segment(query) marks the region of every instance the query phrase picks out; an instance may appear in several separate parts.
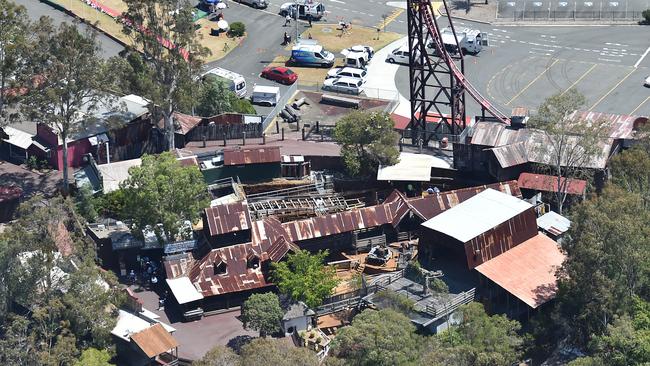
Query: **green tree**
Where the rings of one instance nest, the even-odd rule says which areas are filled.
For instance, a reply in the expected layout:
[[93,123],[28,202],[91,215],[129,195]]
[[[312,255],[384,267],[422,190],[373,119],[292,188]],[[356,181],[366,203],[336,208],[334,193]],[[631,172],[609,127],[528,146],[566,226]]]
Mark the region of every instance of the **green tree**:
[[395,311],[399,312],[408,316],[414,310],[415,300],[410,299],[406,296],[390,290],[383,290],[376,293],[373,300],[376,304],[382,308],[389,308]]
[[114,365],[109,362],[111,357],[107,350],[101,350],[93,348],[88,349],[84,350],[79,358],[75,363],[74,366],[109,366]]
[[611,182],[625,190],[639,194],[643,200],[644,206],[647,210],[650,203],[650,155],[642,144],[629,150],[624,151],[612,158],[610,166],[611,170],[612,178]]
[[84,184],[78,191],[75,198],[76,200],[77,212],[88,221],[93,222],[97,220],[98,214],[96,208],[96,201],[93,195],[93,190],[91,184]]
[[280,305],[278,297],[273,293],[270,292],[261,294],[253,294],[243,303],[242,307],[241,320],[246,329],[252,329],[260,332],[261,338],[273,334],[281,330],[281,321],[284,314]]
[[297,365],[304,366],[318,366],[319,362],[315,352],[303,347],[296,347],[284,340],[269,338],[257,338],[242,347],[241,354],[241,365],[264,365],[293,366]]
[[136,46],[144,52],[146,59],[141,65],[145,69],[141,74],[151,77],[152,83],[146,83],[147,87],[143,95],[152,103],[150,108],[156,120],[163,118],[168,149],[174,149],[174,136],[175,130],[173,118],[173,113],[179,110],[179,106],[184,103],[192,92],[193,79],[200,69],[202,57],[208,54],[209,50],[200,44],[193,20],[193,8],[189,1],[165,0],[156,1],[142,0],[125,0],[128,10],[122,15],[127,24],[123,30],[126,35],[130,36]]
[[195,223],[199,218],[201,211],[209,205],[207,187],[199,170],[196,166],[183,167],[169,151],[156,156],[150,155],[143,156],[141,166],[129,169],[130,177],[119,185],[124,191],[125,205],[124,209],[134,221],[134,235],[142,237],[142,230],[148,227],[153,228],[159,240],[167,239],[173,242],[177,237],[186,238],[192,233],[182,233],[180,229],[185,219]]
[[336,286],[338,282],[336,278],[335,270],[331,267],[324,265],[324,260],[328,255],[328,251],[319,251],[315,256],[304,250],[300,250],[295,253],[289,255],[286,261],[272,264],[273,268],[272,277],[276,283],[281,292],[290,296],[294,301],[303,301],[309,308],[314,308],[322,304],[323,300],[331,295],[332,291]]
[[248,100],[238,98],[236,94],[227,88],[224,84],[215,77],[208,75],[203,81],[200,94],[196,108],[196,113],[201,116],[205,117],[209,117],[224,113],[231,112],[246,114],[252,114],[256,113],[252,105]]
[[20,100],[20,91],[9,91],[9,89],[18,88],[26,84],[26,78],[29,74],[28,67],[29,53],[33,40],[31,27],[35,26],[30,22],[25,8],[7,0],[0,0],[0,127],[12,121],[17,117],[16,108]]
[[349,173],[355,176],[374,174],[377,170],[379,165],[392,165],[398,162],[399,153],[396,146],[398,138],[397,133],[393,131],[394,124],[388,113],[353,111],[339,120],[336,124],[334,131],[334,138],[341,147],[341,155]]
[[192,363],[192,365],[197,366],[237,366],[241,365],[240,357],[228,347],[220,345],[217,345],[208,352],[199,360]]
[[380,311],[368,310],[364,311],[353,319],[351,326],[340,329],[332,343],[331,349],[333,356],[345,359],[349,365],[414,365],[418,364],[419,355],[418,344],[421,340],[415,332],[415,327],[407,317],[393,310],[385,309]]
[[63,191],[68,193],[68,142],[76,132],[86,128],[86,124],[95,122],[79,116],[92,115],[103,104],[110,105],[111,95],[105,92],[105,87],[111,84],[110,75],[106,68],[106,64],[99,54],[101,49],[96,37],[96,33],[90,30],[85,33],[80,33],[75,25],[62,23],[56,32],[43,28],[41,43],[43,50],[38,54],[40,59],[36,60],[41,66],[39,87],[32,90],[29,94],[28,103],[33,118],[37,121],[47,124],[57,133],[63,147]]
[[606,133],[606,120],[587,121],[570,115],[584,106],[587,99],[573,87],[567,91],[550,96],[541,104],[536,115],[532,116],[529,122],[530,126],[543,135],[543,142],[533,153],[545,164],[539,165],[540,169],[555,176],[557,188],[552,194],[559,213],[562,214],[563,208],[568,196],[568,188],[574,179],[589,178],[588,166],[591,161],[602,153],[600,142]]
[[466,305],[461,308],[463,322],[457,327],[451,328],[443,338],[452,346],[466,346],[463,351],[468,351],[475,365],[509,365],[518,361],[521,353],[522,338],[517,334],[522,326],[515,320],[510,320],[503,315],[496,315],[490,316],[486,314],[482,304],[474,302]]
[[650,229],[647,224],[650,215],[639,195],[615,186],[605,188],[602,194],[576,207],[573,211],[571,228],[563,243],[567,256],[560,272],[559,290],[557,298],[561,314],[560,321],[566,324],[570,336],[578,345],[585,345],[592,335],[603,335],[614,319],[630,311],[632,304],[632,295],[648,294],[650,275],[650,254],[647,249],[650,245]]

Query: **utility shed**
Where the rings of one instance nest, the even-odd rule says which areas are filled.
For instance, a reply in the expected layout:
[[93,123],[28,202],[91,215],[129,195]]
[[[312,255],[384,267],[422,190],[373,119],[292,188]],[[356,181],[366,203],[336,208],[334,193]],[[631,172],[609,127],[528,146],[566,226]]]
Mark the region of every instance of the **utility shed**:
[[[556,242],[540,233],[506,252],[479,265],[475,269],[483,276],[482,281],[489,290],[495,284],[533,309],[538,307],[556,296],[557,288],[557,280],[556,271],[562,264],[565,258]],[[496,297],[494,291],[487,290],[487,295],[492,298]],[[487,278],[491,283],[485,283]]]
[[450,253],[454,259],[466,262],[469,270],[503,253],[537,234],[536,216],[532,205],[525,201],[490,188],[423,223],[423,228],[420,238],[420,249],[424,258],[432,258],[437,257],[442,253]]

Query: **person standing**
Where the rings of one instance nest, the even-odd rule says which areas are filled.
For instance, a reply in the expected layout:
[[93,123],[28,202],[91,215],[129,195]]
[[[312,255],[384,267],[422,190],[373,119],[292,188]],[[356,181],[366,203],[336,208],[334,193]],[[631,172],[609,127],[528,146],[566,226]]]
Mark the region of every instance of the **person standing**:
[[291,24],[291,18],[290,14],[287,14],[285,18],[285,20],[284,27],[285,27]]
[[310,14],[307,15],[309,27],[311,28],[312,26],[312,15]]

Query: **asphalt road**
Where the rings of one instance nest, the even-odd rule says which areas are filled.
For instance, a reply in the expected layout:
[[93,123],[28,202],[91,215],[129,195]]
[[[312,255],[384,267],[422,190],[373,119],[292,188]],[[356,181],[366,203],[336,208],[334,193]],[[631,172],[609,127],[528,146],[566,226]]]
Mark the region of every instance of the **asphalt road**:
[[[624,26],[620,27],[497,27],[460,21],[453,24],[480,29],[489,33],[491,45],[476,56],[467,56],[465,60],[465,74],[477,89],[506,115],[515,107],[524,106],[534,111],[544,99],[553,94],[575,87],[587,97],[585,109],[600,112],[623,114],[650,115],[650,88],[643,87],[643,81],[650,73],[650,42],[645,28]],[[399,92],[408,98],[408,70],[401,66],[395,79]],[[469,102],[467,108],[471,116],[481,111],[477,103]]]
[[[46,15],[53,19],[55,26],[63,22],[74,23],[75,18],[53,8],[46,4],[36,0],[12,0],[16,3],[23,6],[27,9],[29,16],[32,20],[37,20],[42,16]],[[102,47],[102,53],[105,58],[116,56],[123,48],[121,45],[105,35],[100,33],[98,35],[98,39]],[[79,26],[83,28],[88,27],[83,24]]]
[[527,20],[556,19],[601,20],[612,20],[633,19],[640,20],[642,11],[650,8],[650,3],[646,0],[498,0],[498,19]]

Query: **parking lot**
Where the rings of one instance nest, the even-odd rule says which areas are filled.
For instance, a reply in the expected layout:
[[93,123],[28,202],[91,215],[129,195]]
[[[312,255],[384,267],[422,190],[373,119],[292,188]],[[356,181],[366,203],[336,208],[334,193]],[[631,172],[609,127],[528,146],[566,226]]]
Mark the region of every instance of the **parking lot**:
[[499,0],[497,8],[497,19],[518,21],[527,20],[565,20],[569,19],[582,20],[642,20],[641,12],[646,9],[650,8],[649,0]]
[[[515,107],[522,106],[534,111],[544,99],[555,93],[562,92],[574,87],[587,97],[585,109],[600,112],[623,114],[650,115],[650,88],[642,86],[644,79],[650,75],[650,41],[644,28],[631,27],[498,27],[458,22],[463,26],[476,27],[489,34],[490,45],[476,56],[466,56],[465,61],[465,74],[478,90],[503,112],[507,114]],[[408,69],[401,66],[396,78],[397,90],[408,99]],[[468,115],[474,115],[480,112],[479,106],[468,98]]]

